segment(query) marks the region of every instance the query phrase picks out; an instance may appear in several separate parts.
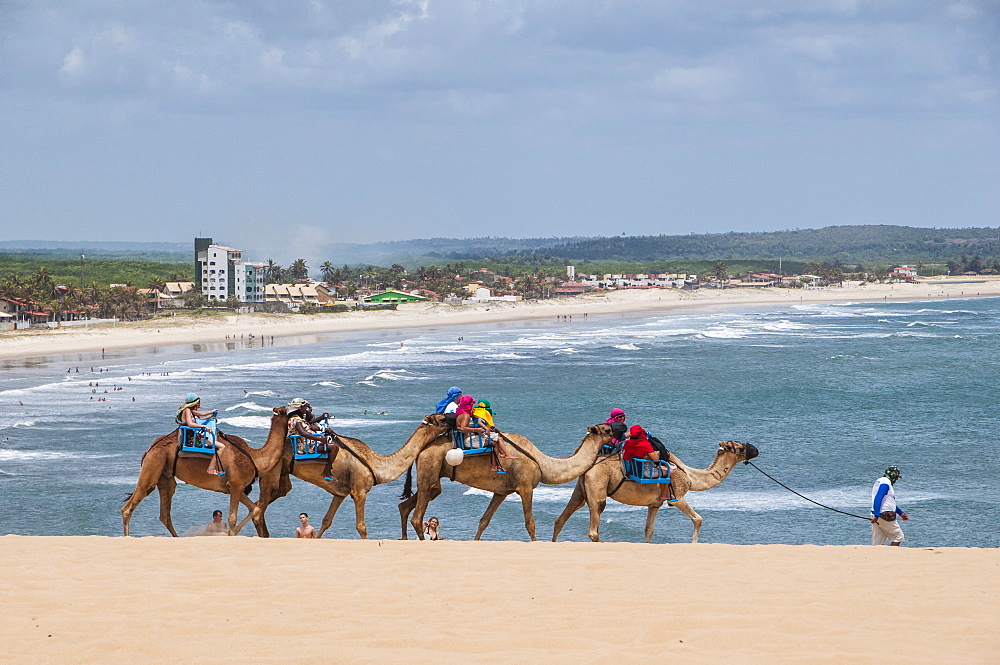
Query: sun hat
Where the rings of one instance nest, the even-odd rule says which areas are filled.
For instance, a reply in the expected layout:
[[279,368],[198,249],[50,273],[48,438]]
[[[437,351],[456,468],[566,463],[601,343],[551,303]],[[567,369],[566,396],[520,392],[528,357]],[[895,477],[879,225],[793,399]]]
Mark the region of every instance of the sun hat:
[[286,410],[289,412],[293,411],[298,410],[303,407],[309,405],[308,401],[304,399],[299,397],[292,400],[286,405]]
[[484,398],[479,400],[476,404],[476,408],[483,408],[492,415],[496,415],[492,409],[491,404],[489,400]]
[[615,408],[610,411],[610,418],[614,418],[620,416],[625,415],[625,413],[622,409],[618,408]]
[[638,425],[632,425],[629,431],[629,438],[636,439],[643,438],[646,434],[642,427]]
[[185,403],[191,403],[200,400],[200,396],[193,392],[190,392],[185,395]]
[[901,478],[901,473],[897,466],[892,465],[886,468],[884,475],[887,478],[893,483],[897,480]]
[[448,397],[453,397],[457,395],[462,393],[462,390],[458,387],[454,386],[450,388],[449,388],[447,392]]

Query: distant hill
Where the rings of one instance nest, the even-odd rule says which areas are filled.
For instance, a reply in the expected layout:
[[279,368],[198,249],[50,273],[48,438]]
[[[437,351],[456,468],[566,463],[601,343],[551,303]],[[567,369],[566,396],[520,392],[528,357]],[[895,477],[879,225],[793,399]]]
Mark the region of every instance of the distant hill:
[[[778,258],[852,263],[860,261],[893,262],[942,262],[964,256],[1000,257],[1000,228],[936,229],[878,225],[874,226],[835,226],[818,229],[794,230],[773,232],[644,236],[591,238],[549,245],[531,250],[514,250],[495,257],[530,256],[542,259],[561,258],[573,261],[598,261],[602,260],[641,261],[772,259]],[[462,256],[450,257],[468,260],[486,257],[471,251]]]
[[0,252],[7,254],[23,254],[46,255],[45,260],[54,259],[66,260],[77,259],[81,253],[96,259],[148,261],[170,263],[193,262],[193,239],[189,242],[135,242],[113,241],[54,241],[40,240],[0,241]]
[[[864,262],[892,263],[943,262],[964,256],[1000,259],[1000,228],[937,229],[884,225],[843,226],[771,232],[640,236],[525,238],[488,237],[463,239],[437,238],[381,242],[365,244],[339,243],[311,246],[309,265],[314,271],[323,260],[335,264],[388,266],[396,262],[409,268],[463,261],[554,265],[563,262],[608,261],[625,262],[773,260]],[[0,241],[0,253],[45,255],[44,259],[74,260],[82,252],[95,259],[190,263],[193,259],[193,238],[183,242],[19,241]],[[227,236],[225,243],[248,250],[248,257],[260,261],[270,258],[254,253],[250,240]]]
[[485,237],[464,239],[440,238],[389,241],[367,244],[335,243],[319,247],[324,257],[332,263],[387,265],[399,263],[409,266],[420,264],[440,264],[455,260],[503,255],[512,253],[526,254],[552,247],[590,240],[585,237],[563,237],[522,239],[499,237]]

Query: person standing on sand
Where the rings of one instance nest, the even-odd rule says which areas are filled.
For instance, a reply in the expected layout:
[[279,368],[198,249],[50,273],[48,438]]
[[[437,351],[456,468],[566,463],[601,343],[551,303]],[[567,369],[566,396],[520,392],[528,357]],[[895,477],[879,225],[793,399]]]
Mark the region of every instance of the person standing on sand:
[[896,504],[893,486],[897,480],[903,476],[897,466],[889,466],[885,471],[884,475],[876,480],[872,489],[872,505],[870,521],[872,525],[872,546],[883,546],[888,539],[891,546],[900,546],[904,539],[904,535],[897,521],[897,516],[901,517],[904,522],[909,520],[908,514],[900,509]]
[[308,522],[308,514],[303,512],[299,514],[300,526],[296,528],[296,538],[309,538],[313,539],[318,538],[315,529]]
[[229,530],[228,525],[223,520],[223,513],[219,510],[215,510],[212,515],[213,521],[206,526],[204,530],[205,535],[227,535]]

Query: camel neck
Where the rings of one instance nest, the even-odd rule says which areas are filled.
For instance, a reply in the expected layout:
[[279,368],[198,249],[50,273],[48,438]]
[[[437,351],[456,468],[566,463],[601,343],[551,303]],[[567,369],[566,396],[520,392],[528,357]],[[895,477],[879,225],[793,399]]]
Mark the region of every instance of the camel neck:
[[690,491],[702,491],[710,489],[721,483],[729,474],[735,465],[737,457],[732,453],[719,449],[711,464],[705,469],[694,469],[680,463],[684,471],[688,476],[691,484]]

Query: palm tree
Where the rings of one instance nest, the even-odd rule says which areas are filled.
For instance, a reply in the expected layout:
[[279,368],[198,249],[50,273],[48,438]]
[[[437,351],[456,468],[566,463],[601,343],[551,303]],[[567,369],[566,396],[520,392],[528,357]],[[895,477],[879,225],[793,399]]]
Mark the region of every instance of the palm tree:
[[333,282],[335,273],[336,271],[331,262],[327,261],[321,264],[320,268],[323,278],[325,282],[329,283]]
[[728,267],[725,262],[718,261],[713,268],[716,279],[725,287],[725,285],[728,280]]
[[275,263],[272,259],[268,259],[264,270],[265,272],[265,278],[268,283],[274,283],[280,281],[281,268],[279,264]]
[[289,270],[291,277],[295,279],[305,279],[308,275],[308,270],[305,259],[299,258],[292,263]]

